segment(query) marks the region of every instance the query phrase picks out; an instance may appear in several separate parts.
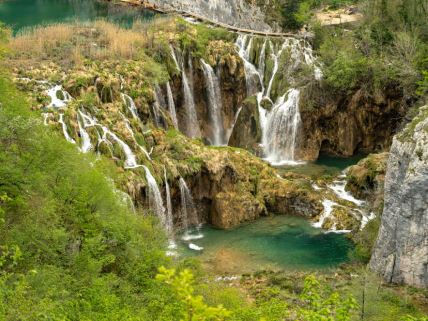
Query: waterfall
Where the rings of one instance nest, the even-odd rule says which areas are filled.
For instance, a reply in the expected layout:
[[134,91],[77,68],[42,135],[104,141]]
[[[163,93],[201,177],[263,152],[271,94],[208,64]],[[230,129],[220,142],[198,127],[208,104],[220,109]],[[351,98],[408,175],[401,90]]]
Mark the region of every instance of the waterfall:
[[178,62],[175,52],[175,51],[171,44],[169,46],[171,53],[171,55],[178,71],[181,71],[181,69]]
[[202,59],[201,58],[201,63],[205,79],[205,85],[207,92],[208,96],[208,100],[209,112],[212,123],[212,134],[211,141],[213,145],[218,146],[225,145],[224,131],[222,117],[221,113],[222,109],[221,94],[219,80],[214,72],[213,68]]
[[78,118],[78,124],[80,137],[82,141],[82,144],[80,148],[81,152],[86,153],[90,151],[92,147],[92,146],[89,134],[87,132],[81,124],[80,120]]
[[132,115],[135,119],[139,119],[138,114],[137,108],[133,99],[129,96],[123,93],[121,93],[121,95],[122,99],[127,107],[130,111]]
[[187,240],[192,239],[201,238],[200,234],[196,236],[191,236],[188,234],[190,230],[190,225],[195,225],[199,228],[199,223],[193,198],[189,189],[184,179],[180,177],[179,182],[179,186],[181,195],[182,219],[183,227],[186,232],[186,236],[190,236],[192,238],[187,238]]
[[145,171],[147,183],[149,204],[151,208],[158,217],[160,219],[161,225],[167,229],[167,219],[164,206],[163,207],[163,202],[161,194],[158,186],[155,179],[148,168],[143,165]]
[[248,35],[242,35],[240,34],[237,39],[236,43],[235,43],[238,48],[238,53],[244,63],[245,77],[246,79],[247,95],[251,96],[255,94],[259,91],[259,87],[263,86],[260,74],[256,67],[249,61],[250,56],[250,52],[252,45],[252,37],[248,44],[247,43]]
[[178,122],[176,112],[175,104],[171,87],[169,82],[168,81],[166,86],[167,90],[168,108],[168,109],[172,119],[173,124],[176,130],[177,128],[178,130]]
[[152,105],[153,111],[153,113],[156,127],[159,127],[160,113],[160,99],[157,91],[155,87],[154,92],[154,96],[155,100],[153,106]]
[[[55,85],[55,86],[47,90],[47,94],[51,99],[51,103],[46,107],[51,108],[59,108],[66,107],[67,104],[72,98],[68,92],[64,90],[63,90],[62,86],[58,85]],[[62,97],[62,98],[58,97],[58,93],[60,93]]]
[[68,142],[75,144],[76,144],[75,140],[69,135],[68,131],[67,126],[64,121],[63,118],[64,114],[60,113],[62,114],[59,114],[59,121],[58,121],[62,126],[62,128],[64,136]]
[[267,39],[265,39],[260,52],[258,64],[258,73],[259,73],[262,85],[263,87],[265,69],[265,65],[266,49]]
[[166,195],[167,210],[166,215],[166,229],[169,236],[170,237],[172,237],[173,233],[173,221],[172,206],[170,189],[168,181],[167,176],[166,168],[164,166],[164,176]]
[[301,120],[299,110],[299,105],[300,91],[297,89],[290,89],[284,96],[280,97],[270,113],[268,114],[262,141],[263,143],[266,160],[273,164],[282,164],[295,162],[294,154],[298,130]]
[[[298,132],[301,121],[299,110],[299,103],[300,93],[299,89],[291,89],[281,97],[278,98],[271,111],[266,110],[261,103],[263,99],[272,100],[271,94],[275,78],[279,70],[280,59],[285,49],[290,49],[292,63],[286,68],[296,68],[302,61],[302,56],[306,64],[314,66],[316,79],[318,72],[315,65],[315,58],[313,57],[311,48],[300,41],[292,38],[288,38],[277,48],[269,41],[271,56],[273,63],[273,69],[266,89],[263,82],[266,65],[266,50],[267,40],[263,42],[258,61],[258,68],[249,61],[252,42],[251,40],[247,42],[248,35],[239,35],[236,44],[238,49],[238,53],[244,64],[244,68],[246,76],[247,90],[249,95],[256,95],[260,117],[260,124],[262,131],[262,143],[265,159],[272,164],[296,164],[295,157],[295,152]],[[256,78],[258,78],[258,83],[255,85]],[[255,88],[261,88],[261,91]]]
[[152,160],[150,156],[150,155],[145,148],[146,147],[141,146],[135,138],[135,135],[131,126],[130,122],[127,117],[120,112],[119,112],[123,119],[125,124],[125,126],[131,135],[133,139],[136,144],[144,154],[149,161],[151,161]]
[[184,99],[184,105],[186,113],[186,135],[192,138],[201,136],[197,114],[195,105],[194,100],[193,94],[189,85],[188,79],[185,72],[183,67],[182,76],[183,89]]
[[274,80],[279,68],[279,58],[281,57],[283,50],[284,50],[287,43],[288,42],[284,42],[280,49],[276,54],[274,50],[272,50],[272,56],[274,61],[274,65],[271,78],[269,82],[267,90],[265,94],[265,96],[270,98],[272,87]]
[[137,162],[136,157],[129,146],[123,141],[114,133],[110,131],[107,127],[103,126],[101,126],[103,130],[104,134],[103,135],[103,139],[107,139],[107,135],[110,135],[112,139],[118,143],[122,149],[125,154],[126,159],[125,161],[124,168],[129,169],[140,167]]
[[46,113],[42,113],[43,121],[44,126],[48,126],[48,121],[51,115],[52,114]]

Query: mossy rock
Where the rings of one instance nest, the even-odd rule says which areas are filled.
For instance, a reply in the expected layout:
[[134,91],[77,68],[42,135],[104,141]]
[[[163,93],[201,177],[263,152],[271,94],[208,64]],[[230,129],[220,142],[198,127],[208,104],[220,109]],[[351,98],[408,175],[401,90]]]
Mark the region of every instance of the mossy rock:
[[359,198],[366,198],[372,194],[379,187],[383,186],[389,153],[382,153],[378,154],[371,154],[367,157],[357,163],[356,165],[352,166],[348,169],[346,178],[347,182],[346,189],[350,191],[355,196]]

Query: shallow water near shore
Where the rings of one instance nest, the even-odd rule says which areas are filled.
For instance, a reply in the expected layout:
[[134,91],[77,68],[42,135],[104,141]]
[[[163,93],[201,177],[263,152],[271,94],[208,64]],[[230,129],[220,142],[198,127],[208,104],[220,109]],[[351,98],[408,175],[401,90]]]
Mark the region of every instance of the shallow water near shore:
[[324,176],[337,176],[344,170],[350,166],[355,165],[359,160],[363,159],[366,155],[357,155],[347,158],[336,157],[327,155],[320,155],[319,159],[312,162],[308,162],[293,166],[281,166],[275,167],[281,172],[289,172],[311,176],[313,178]]
[[84,22],[99,19],[105,19],[109,21],[117,23],[123,26],[130,26],[136,19],[145,20],[152,19],[155,15],[147,10],[137,8],[111,4],[105,1],[89,0],[5,0],[0,2],[0,20],[12,28],[15,33],[25,28],[39,25],[57,23],[80,21]]
[[[221,230],[206,226],[202,227],[199,232],[205,237],[199,239],[184,241],[180,241],[180,255],[199,258],[206,267],[216,273],[237,274],[252,272],[265,269],[280,270],[316,270],[333,268],[348,261],[348,252],[352,248],[352,244],[346,236],[332,233],[326,233],[322,230],[312,227],[308,221],[302,218],[290,216],[270,216],[241,226],[232,230]],[[204,249],[197,251],[189,248],[190,243]]]

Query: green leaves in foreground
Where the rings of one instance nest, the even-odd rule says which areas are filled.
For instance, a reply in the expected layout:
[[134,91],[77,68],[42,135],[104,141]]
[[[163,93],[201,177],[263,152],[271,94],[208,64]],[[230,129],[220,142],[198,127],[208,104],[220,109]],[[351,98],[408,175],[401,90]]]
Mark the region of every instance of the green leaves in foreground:
[[225,309],[220,305],[216,307],[211,307],[205,304],[202,296],[198,295],[194,295],[193,280],[193,276],[191,272],[186,269],[177,274],[175,269],[168,269],[161,267],[159,269],[159,273],[156,277],[157,280],[164,282],[172,287],[180,303],[180,312],[181,316],[180,321],[217,321],[226,320],[231,313]]

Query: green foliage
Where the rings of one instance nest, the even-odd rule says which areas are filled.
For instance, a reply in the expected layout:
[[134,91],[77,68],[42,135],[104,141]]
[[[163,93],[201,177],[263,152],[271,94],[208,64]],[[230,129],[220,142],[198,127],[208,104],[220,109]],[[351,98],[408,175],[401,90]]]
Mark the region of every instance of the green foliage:
[[64,143],[63,138],[41,124],[38,114],[36,119],[28,112],[29,108],[23,96],[15,90],[5,76],[0,76],[0,145],[0,213],[0,320],[147,320],[143,316],[152,313],[145,303],[153,294],[162,295],[162,288],[155,287],[153,279],[159,265],[167,263],[163,253],[164,237],[152,220],[133,213],[122,201],[109,178],[114,171],[110,164],[96,160],[95,156],[79,154],[74,145]]
[[186,269],[177,274],[174,269],[167,269],[163,267],[159,269],[159,273],[156,277],[156,279],[171,286],[175,293],[180,303],[180,321],[208,321],[210,320],[217,321],[225,320],[231,313],[220,305],[216,307],[210,307],[204,303],[203,297],[199,295],[194,295],[193,280],[193,276],[191,272]]
[[376,241],[380,225],[380,217],[377,218],[369,222],[362,231],[358,232],[353,239],[355,243],[355,247],[350,254],[350,257],[357,261],[361,262],[365,264],[368,263],[371,257],[373,247]]
[[308,304],[305,307],[299,310],[299,320],[312,321],[347,321],[351,319],[351,311],[357,307],[355,299],[350,296],[346,298],[341,298],[337,292],[330,294],[326,299],[321,296],[321,287],[319,282],[313,275],[307,277],[305,280],[304,287],[300,299]]
[[178,21],[179,38],[180,46],[183,52],[192,52],[193,57],[204,57],[206,53],[206,50],[208,47],[209,42],[218,40],[233,41],[235,36],[231,33],[224,29],[220,28],[211,28],[204,24],[191,25],[182,19]]

